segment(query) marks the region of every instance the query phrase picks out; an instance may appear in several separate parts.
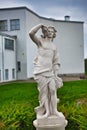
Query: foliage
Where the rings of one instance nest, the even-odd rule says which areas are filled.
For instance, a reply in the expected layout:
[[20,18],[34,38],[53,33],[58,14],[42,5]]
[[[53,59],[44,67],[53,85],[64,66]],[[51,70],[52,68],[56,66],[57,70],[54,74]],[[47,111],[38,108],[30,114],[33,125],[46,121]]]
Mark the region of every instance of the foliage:
[[60,99],[59,110],[63,112],[65,116],[68,121],[68,126],[67,124],[66,130],[87,130],[87,80],[81,80],[83,81],[78,81],[66,82],[64,83],[64,87],[62,89],[58,90],[58,94]]
[[[22,83],[15,82],[17,83],[11,83],[3,85],[0,86],[0,130],[35,130],[34,126],[33,125],[33,121],[36,117],[35,116],[34,108],[38,105],[38,95],[37,84],[35,83],[28,83],[20,82]],[[87,80],[82,80],[80,81],[64,82],[64,86],[60,89],[59,88],[57,92],[59,99],[60,97],[60,102],[58,105],[58,110],[64,113],[65,116],[68,121],[68,126],[67,124],[66,130],[87,130]]]
[[37,106],[36,102],[38,102],[37,96],[38,94],[36,88],[36,84],[34,83],[28,84],[30,83],[12,83],[14,84],[10,84],[2,85],[0,88],[0,130],[29,130],[27,129],[32,130],[34,130],[33,123],[32,125],[34,118],[35,120],[35,115],[34,108],[36,104]]

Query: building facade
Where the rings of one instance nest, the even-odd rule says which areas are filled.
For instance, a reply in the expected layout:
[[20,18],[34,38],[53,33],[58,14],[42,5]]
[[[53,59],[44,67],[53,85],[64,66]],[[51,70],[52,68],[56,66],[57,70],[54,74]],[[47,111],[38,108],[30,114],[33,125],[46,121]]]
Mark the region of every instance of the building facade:
[[[37,53],[37,49],[36,46],[31,40],[29,36],[29,30],[34,26],[41,23],[46,24],[44,25],[49,26],[50,25],[55,27],[57,31],[57,36],[54,40],[54,42],[56,45],[58,49],[59,54],[59,58],[61,65],[61,67],[59,71],[59,74],[84,74],[84,37],[83,22],[77,21],[72,21],[68,19],[62,20],[58,20],[47,18],[42,17],[38,15],[32,11],[25,7],[19,7],[15,8],[6,8],[0,9],[0,32],[12,36],[17,36],[16,43],[16,59],[15,63],[14,63],[17,68],[16,73],[16,79],[27,79],[31,77],[33,77],[33,62],[34,58]],[[6,62],[5,66],[9,65],[8,64],[8,62]],[[39,35],[41,32],[38,33],[38,34]]]
[[2,82],[7,81],[16,80],[17,76],[16,78],[16,41],[15,37],[12,37],[8,35],[0,33],[0,82]]

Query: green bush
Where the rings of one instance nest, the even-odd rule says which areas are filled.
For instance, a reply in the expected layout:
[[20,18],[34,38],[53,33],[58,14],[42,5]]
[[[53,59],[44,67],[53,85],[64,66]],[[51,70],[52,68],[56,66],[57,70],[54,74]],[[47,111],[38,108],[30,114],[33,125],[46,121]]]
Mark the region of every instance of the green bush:
[[0,86],[0,130],[26,130],[30,129],[28,130],[33,130],[35,129],[33,125],[33,120],[35,119],[35,115],[34,108],[36,105],[38,101],[37,95],[36,84],[37,83],[28,84],[30,83],[14,83],[12,84],[8,84]]
[[64,87],[58,90],[58,94],[60,99],[60,102],[58,106],[59,106],[59,110],[63,112],[65,116],[68,121],[68,126],[67,124],[66,130],[87,130],[87,80],[82,80],[80,81],[65,82],[64,84]]
[[0,125],[1,130],[3,127],[3,130],[29,130],[27,129],[32,130],[34,129],[32,123],[35,118],[35,114],[33,109],[31,109],[31,105],[29,103],[21,104],[16,104],[12,102],[4,108],[3,109],[0,113],[0,118],[3,125]]
[[32,127],[32,119],[36,118],[35,117],[35,114],[33,110],[29,107],[31,105],[27,104],[17,104],[11,103],[11,104],[7,106],[8,107],[3,109],[5,110],[1,112],[3,113],[0,113],[2,116],[1,117],[4,123],[4,126],[8,127],[6,129],[8,128],[8,130],[12,129],[13,130],[20,130],[18,129],[23,130],[21,129],[25,130],[23,129],[27,130],[31,125]]
[[[68,121],[68,126],[67,124],[66,130],[87,130],[87,114],[86,116],[87,112],[87,108],[86,110],[87,106],[87,100],[86,98],[86,103],[78,104],[78,101],[73,102],[70,106],[70,103],[64,104],[66,105],[61,105],[60,107],[60,111],[62,111],[63,112],[65,116]],[[85,100],[84,98],[83,100]]]

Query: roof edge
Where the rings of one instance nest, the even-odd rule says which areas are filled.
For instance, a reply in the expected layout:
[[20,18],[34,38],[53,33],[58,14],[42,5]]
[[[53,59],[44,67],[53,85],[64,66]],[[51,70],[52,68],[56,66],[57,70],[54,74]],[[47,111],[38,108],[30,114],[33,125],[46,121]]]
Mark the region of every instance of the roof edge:
[[3,36],[9,37],[12,38],[17,39],[17,36],[15,35],[11,36],[13,35],[9,35],[5,33],[1,33],[0,31],[0,35]]
[[0,8],[0,11],[7,10],[21,9],[25,9],[29,11],[38,17],[42,19],[49,20],[56,22],[58,21],[61,22],[65,22],[68,23],[66,22],[70,23],[74,22],[75,23],[84,23],[84,21],[73,21],[69,20],[71,21],[59,20],[57,19],[44,17],[39,15],[27,7],[25,6],[21,6],[17,7],[10,7],[4,8]]

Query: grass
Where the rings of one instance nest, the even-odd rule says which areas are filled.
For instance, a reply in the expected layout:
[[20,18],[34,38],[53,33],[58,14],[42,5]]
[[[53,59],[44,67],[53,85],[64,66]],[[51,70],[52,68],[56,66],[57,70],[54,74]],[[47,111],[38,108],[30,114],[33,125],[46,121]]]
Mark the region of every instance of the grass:
[[64,86],[63,88],[58,90],[58,94],[61,102],[60,102],[59,106],[59,110],[63,112],[66,117],[68,121],[68,125],[66,129],[67,130],[87,130],[87,80],[81,80],[83,81],[78,81],[66,82],[65,81]]
[[[3,85],[0,85],[0,130],[35,130],[35,129],[32,123],[33,121],[36,117],[34,110],[35,107],[38,106],[38,95],[37,84],[35,83],[27,83],[21,82],[23,83],[11,83]],[[68,126],[67,124],[66,130],[87,130],[87,80],[82,80],[80,81],[76,81],[64,82],[64,86],[60,89],[59,88],[57,92],[59,99],[60,97],[60,102],[58,105],[58,110],[64,113],[65,116],[68,121]]]
[[0,86],[0,122],[1,120],[0,124],[0,128],[1,126],[0,130],[29,130],[27,129],[31,130],[34,129],[33,124],[32,126],[32,122],[35,118],[34,107],[37,105],[38,101],[38,92],[36,87],[36,83],[10,83],[12,84],[8,84]]

